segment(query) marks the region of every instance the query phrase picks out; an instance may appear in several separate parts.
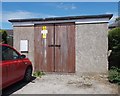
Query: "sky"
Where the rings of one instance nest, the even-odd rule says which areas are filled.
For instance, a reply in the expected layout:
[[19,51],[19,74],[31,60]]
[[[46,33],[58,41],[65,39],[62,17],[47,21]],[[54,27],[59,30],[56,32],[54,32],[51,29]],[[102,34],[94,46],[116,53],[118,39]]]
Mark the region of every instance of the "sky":
[[2,2],[2,14],[0,14],[0,18],[2,18],[2,22],[1,29],[12,29],[12,24],[7,20],[13,19],[17,19],[34,18],[42,18],[55,17],[70,16],[74,16],[91,15],[109,14],[113,14],[113,18],[110,21],[110,23],[112,23],[118,15],[118,3],[116,2]]

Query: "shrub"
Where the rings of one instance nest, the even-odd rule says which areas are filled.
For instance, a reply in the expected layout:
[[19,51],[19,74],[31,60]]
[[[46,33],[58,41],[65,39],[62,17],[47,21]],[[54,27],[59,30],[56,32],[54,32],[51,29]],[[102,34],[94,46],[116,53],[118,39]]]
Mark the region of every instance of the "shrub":
[[38,77],[42,77],[40,76],[45,75],[45,73],[41,71],[37,71],[33,73],[33,76]]
[[119,66],[120,58],[120,29],[118,26],[117,28],[113,28],[113,29],[109,31],[108,37],[109,43],[108,41],[109,46],[109,50],[112,50],[111,54],[108,59],[109,61],[109,69],[113,66],[118,67],[119,69],[120,65]]
[[120,28],[119,27],[117,28],[113,28],[113,29],[109,31],[108,37],[109,41],[109,49],[113,50],[114,51],[120,51]]
[[109,74],[108,78],[111,83],[118,83],[116,84],[120,85],[120,69],[115,67],[113,67],[109,70]]

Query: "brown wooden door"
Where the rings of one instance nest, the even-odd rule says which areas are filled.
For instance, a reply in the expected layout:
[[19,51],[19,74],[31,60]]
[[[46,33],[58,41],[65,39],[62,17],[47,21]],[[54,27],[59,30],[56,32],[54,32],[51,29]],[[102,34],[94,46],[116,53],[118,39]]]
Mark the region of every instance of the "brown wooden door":
[[[49,72],[66,72],[64,73],[73,72],[71,73],[75,72],[75,27],[74,23],[66,23],[62,24],[62,23],[60,24],[44,24],[44,26],[47,26],[48,34],[47,33],[46,44],[46,49],[44,46],[44,40],[41,35],[40,30],[41,32],[42,28],[43,25],[36,25],[35,28],[35,70],[37,70]],[[45,56],[45,48],[46,50],[46,59]]]
[[[35,41],[34,46],[35,48],[34,47],[35,56],[34,54],[35,66],[35,70],[38,71],[53,72],[54,70],[54,48],[52,47],[48,47],[48,45],[54,44],[54,36],[53,38],[54,34],[54,28],[53,24],[43,24],[45,25],[43,26],[47,26],[48,34],[47,33],[47,38],[45,39],[42,38],[42,33],[41,35],[42,27],[43,25],[35,25],[35,37],[34,35]],[[46,41],[46,45],[45,43]]]
[[75,72],[75,28],[74,23],[66,23],[62,24],[56,24],[55,27],[55,45],[60,45],[60,47],[55,47],[55,71],[58,72]]

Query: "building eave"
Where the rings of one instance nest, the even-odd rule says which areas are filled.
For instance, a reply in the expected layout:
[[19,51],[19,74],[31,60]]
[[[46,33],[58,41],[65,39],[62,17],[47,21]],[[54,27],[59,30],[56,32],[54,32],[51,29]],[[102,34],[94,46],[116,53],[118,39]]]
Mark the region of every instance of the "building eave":
[[79,24],[94,23],[108,23],[110,18],[114,15],[111,14],[107,14],[103,15],[96,15],[82,16],[76,16],[62,17],[48,18],[43,19],[45,18],[41,19],[43,18],[30,19],[19,19],[9,20],[9,22],[11,22],[13,26],[34,26],[36,24],[42,24],[49,23],[47,24],[52,23],[61,23],[74,22],[75,24]]
[[111,19],[113,15],[114,14],[104,14],[102,15],[95,15],[81,16],[72,16],[64,17],[60,17],[46,18],[37,18],[23,19],[12,19],[7,21],[12,22],[30,22],[28,21],[32,22],[33,20],[33,22],[38,21],[45,21],[43,22],[48,21],[55,21],[68,20],[72,20],[83,19],[87,19],[100,18],[107,18]]

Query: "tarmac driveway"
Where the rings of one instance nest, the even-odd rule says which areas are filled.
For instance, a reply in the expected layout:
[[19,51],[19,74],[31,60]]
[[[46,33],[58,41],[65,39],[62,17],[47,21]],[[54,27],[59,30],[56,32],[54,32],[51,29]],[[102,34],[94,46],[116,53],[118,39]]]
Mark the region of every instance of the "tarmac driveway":
[[[25,84],[21,82],[18,82],[21,84],[17,84],[13,87],[9,89],[5,89],[3,93],[6,94],[118,94],[118,86],[113,84],[111,84],[109,83],[106,75],[88,76],[83,76],[73,75],[68,75],[52,74],[48,74],[41,77],[42,78],[37,78],[31,82],[27,84]],[[13,91],[12,91],[13,89],[17,89]],[[22,87],[19,87],[20,86]],[[17,88],[18,87],[20,88]]]

